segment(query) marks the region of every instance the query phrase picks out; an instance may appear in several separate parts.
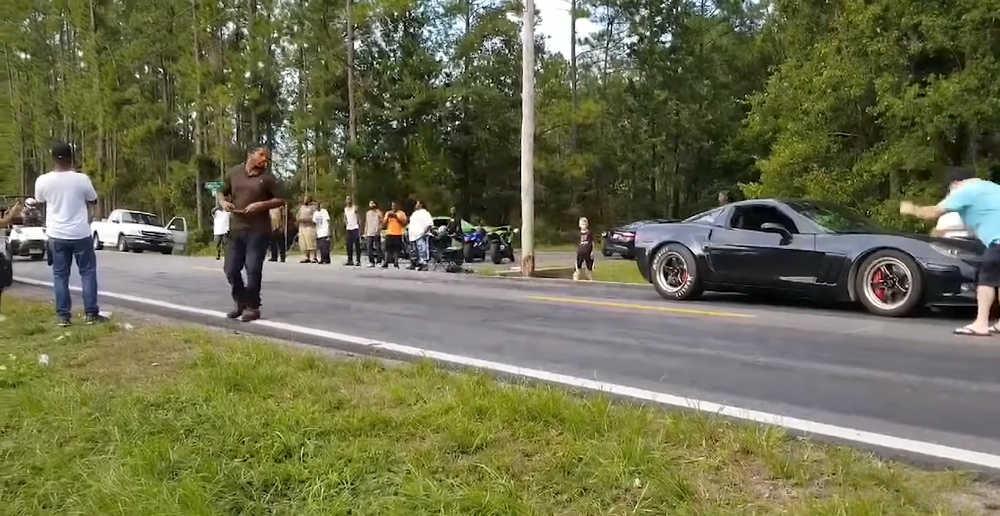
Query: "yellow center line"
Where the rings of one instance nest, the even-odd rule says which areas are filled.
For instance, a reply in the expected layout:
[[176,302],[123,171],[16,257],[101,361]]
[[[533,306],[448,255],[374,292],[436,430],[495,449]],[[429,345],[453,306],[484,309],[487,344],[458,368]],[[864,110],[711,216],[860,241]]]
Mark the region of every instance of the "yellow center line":
[[571,298],[540,296],[528,296],[529,300],[563,303],[615,308],[683,314],[721,317],[742,318],[756,318],[755,315],[741,313],[682,308],[614,302]]

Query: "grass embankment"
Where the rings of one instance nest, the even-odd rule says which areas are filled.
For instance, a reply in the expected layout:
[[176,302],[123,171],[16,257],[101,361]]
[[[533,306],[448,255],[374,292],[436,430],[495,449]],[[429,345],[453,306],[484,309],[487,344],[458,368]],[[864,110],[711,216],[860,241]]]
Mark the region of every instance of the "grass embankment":
[[[554,388],[501,385],[482,375],[448,373],[427,364],[403,365],[318,354],[210,331],[139,323],[131,330],[107,326],[59,330],[51,324],[51,308],[37,304],[4,300],[8,319],[0,328],[0,515],[338,515],[407,516],[439,514],[522,515],[738,515],[911,515],[958,514],[958,506],[992,493],[954,473],[930,473],[879,461],[853,450],[787,439],[779,430],[731,423],[707,416],[620,405],[598,396],[579,398]],[[42,352],[52,357],[44,367],[35,358]]]
[[[634,260],[599,258],[594,265],[593,280],[598,281],[619,282],[624,283],[647,284],[639,272]],[[473,267],[477,274],[488,276],[494,276],[506,271],[515,264],[498,266],[491,264],[477,264]],[[542,261],[537,264],[536,268],[559,267],[572,267],[576,264],[572,262],[567,263],[547,262]]]

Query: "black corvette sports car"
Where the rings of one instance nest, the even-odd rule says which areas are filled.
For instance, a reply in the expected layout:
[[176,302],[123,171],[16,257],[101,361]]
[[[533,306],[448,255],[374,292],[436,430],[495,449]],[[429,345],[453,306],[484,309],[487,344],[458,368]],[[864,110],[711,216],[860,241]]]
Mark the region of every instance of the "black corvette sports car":
[[978,241],[935,238],[891,233],[850,209],[830,203],[802,200],[749,200],[729,204],[693,216],[681,222],[643,225],[637,229],[634,244],[637,267],[662,297],[672,300],[694,299],[704,291],[769,292],[823,300],[860,302],[873,314],[885,316],[905,316],[924,306],[970,305],[975,303],[975,263],[984,248]]

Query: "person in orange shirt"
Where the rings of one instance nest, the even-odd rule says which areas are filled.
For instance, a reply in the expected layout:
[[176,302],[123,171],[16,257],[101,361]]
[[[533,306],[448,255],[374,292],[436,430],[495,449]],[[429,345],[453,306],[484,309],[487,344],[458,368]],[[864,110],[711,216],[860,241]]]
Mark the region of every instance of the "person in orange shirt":
[[383,220],[386,227],[385,252],[385,260],[382,267],[387,269],[390,263],[399,269],[399,256],[403,249],[403,236],[407,221],[407,217],[404,211],[399,210],[396,202],[392,202],[390,209],[386,211]]

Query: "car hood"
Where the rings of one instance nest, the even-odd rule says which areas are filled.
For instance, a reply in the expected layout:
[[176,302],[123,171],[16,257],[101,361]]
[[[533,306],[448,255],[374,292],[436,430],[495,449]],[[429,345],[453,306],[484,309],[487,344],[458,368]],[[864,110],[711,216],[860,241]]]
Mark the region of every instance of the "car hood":
[[986,247],[978,240],[974,239],[947,238],[928,236],[930,235],[910,234],[890,234],[893,236],[909,239],[945,247],[957,249],[963,252],[974,253],[982,252]]

